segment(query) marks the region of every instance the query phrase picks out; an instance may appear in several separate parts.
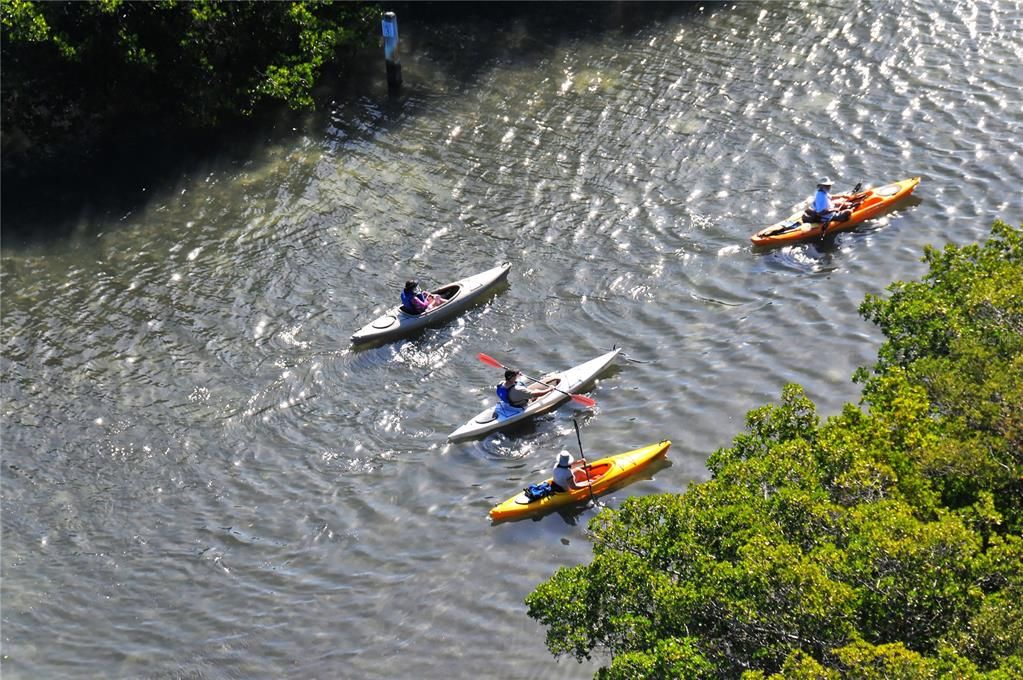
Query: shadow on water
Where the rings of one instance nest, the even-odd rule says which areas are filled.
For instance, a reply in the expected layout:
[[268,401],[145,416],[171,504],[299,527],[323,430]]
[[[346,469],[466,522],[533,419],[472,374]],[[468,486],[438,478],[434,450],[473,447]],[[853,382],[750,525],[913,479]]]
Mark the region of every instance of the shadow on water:
[[[117,223],[194,177],[229,168],[241,168],[269,144],[280,144],[309,133],[319,137],[330,127],[341,128],[346,139],[362,139],[397,127],[417,113],[426,99],[406,67],[403,88],[388,94],[378,49],[361,51],[338,76],[326,75],[316,94],[317,111],[301,113],[275,110],[257,120],[242,121],[214,130],[199,132],[168,128],[145,120],[128,121],[92,145],[66,150],[57,161],[33,165],[32,160],[7,164],[0,185],[0,236],[6,249],[63,239],[91,228],[110,231]],[[631,33],[670,17],[708,14],[731,3],[615,2],[570,2],[545,4],[541,12],[535,3],[503,3],[412,2],[394,4],[401,28],[400,54],[407,64],[425,57],[449,79],[468,86],[485,70],[501,64],[542,59],[564,43],[611,33]],[[356,102],[371,100],[370,112]]]
[[67,151],[58,160],[29,167],[17,165],[5,168],[0,186],[0,233],[5,247],[25,246],[65,238],[88,227],[94,221],[103,221],[105,230],[145,206],[162,192],[171,191],[190,177],[207,174],[217,167],[243,165],[274,131],[264,125],[248,122],[235,129],[204,132],[175,131],[162,134],[130,132],[95,143],[91,147]]
[[415,26],[430,30],[402,31],[402,52],[408,54],[424,54],[443,67],[448,77],[463,83],[471,83],[482,69],[494,64],[536,60],[554,52],[564,43],[582,39],[591,39],[608,33],[627,34],[642,30],[661,20],[689,15],[700,16],[732,4],[724,2],[688,3],[670,2],[560,2],[540,4],[517,2],[464,3],[460,2],[420,2],[402,3],[395,7],[400,26]]
[[[552,410],[502,428],[496,433],[481,440],[480,448],[489,455],[497,457],[503,457],[500,452],[507,442],[534,438],[550,430],[550,423],[554,421],[556,408]],[[563,404],[557,408],[562,408]]]
[[131,131],[105,137],[91,147],[67,151],[59,160],[36,166],[7,168],[4,172],[0,189],[0,226],[5,247],[28,245],[64,238],[86,229],[95,222],[103,223],[102,230],[107,230],[167,192],[195,177],[205,175],[224,167],[239,167],[251,159],[254,152],[287,129],[287,117],[274,124],[266,119],[239,122],[233,128],[207,131]]

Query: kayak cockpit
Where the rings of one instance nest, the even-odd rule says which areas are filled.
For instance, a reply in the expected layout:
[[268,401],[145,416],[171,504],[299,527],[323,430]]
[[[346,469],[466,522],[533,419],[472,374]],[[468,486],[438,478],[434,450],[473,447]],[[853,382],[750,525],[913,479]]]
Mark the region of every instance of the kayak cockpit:
[[426,311],[416,314],[409,310],[403,305],[398,308],[401,313],[406,316],[419,318],[424,317],[428,317],[438,310],[442,309],[449,302],[457,297],[462,288],[462,284],[452,284],[430,292],[436,296],[440,297],[445,301],[437,305]]
[[587,480],[591,483],[595,483],[606,475],[613,465],[608,463],[604,463],[593,466],[589,466],[585,469],[581,466],[573,470],[573,475],[577,482],[586,482]]

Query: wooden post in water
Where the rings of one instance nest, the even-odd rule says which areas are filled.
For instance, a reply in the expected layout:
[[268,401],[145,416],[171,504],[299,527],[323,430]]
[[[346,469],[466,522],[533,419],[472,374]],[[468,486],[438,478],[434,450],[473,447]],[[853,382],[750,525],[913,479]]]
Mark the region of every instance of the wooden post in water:
[[387,81],[389,90],[393,90],[398,88],[402,85],[401,67],[398,55],[398,27],[396,13],[387,11],[382,17],[382,32],[384,40],[384,52],[386,64]]

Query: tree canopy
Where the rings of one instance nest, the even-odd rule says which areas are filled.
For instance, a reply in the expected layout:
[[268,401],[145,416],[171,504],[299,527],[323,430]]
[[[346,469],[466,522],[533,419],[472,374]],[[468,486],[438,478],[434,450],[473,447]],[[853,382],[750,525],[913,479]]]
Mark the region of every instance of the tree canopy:
[[685,493],[627,499],[618,510],[604,510],[590,522],[593,562],[560,569],[527,597],[528,614],[546,627],[549,651],[583,660],[595,652],[611,656],[599,678],[757,678],[1020,677],[1023,668],[1023,546],[1021,541],[1023,369],[1023,232],[998,221],[985,245],[926,251],[930,271],[922,282],[892,284],[888,298],[868,297],[860,312],[879,325],[887,337],[874,368],[857,372],[864,399],[823,422],[799,385],[785,386],[779,403],[750,411],[745,431],[708,459],[711,480],[691,486]]
[[15,151],[30,147],[38,151],[126,121],[206,127],[249,114],[264,102],[282,102],[295,109],[313,105],[312,91],[326,64],[377,37],[376,24],[380,12],[375,3],[316,0],[285,2],[226,2],[218,0],[127,2],[120,0],[94,0],[86,2],[36,2],[29,0],[1,0],[0,5],[3,74],[2,89],[4,148]]

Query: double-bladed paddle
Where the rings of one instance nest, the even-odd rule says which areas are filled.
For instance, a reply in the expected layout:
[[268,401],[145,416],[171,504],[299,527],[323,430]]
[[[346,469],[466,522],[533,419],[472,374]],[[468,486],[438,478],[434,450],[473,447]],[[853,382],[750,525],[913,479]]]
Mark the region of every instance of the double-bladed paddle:
[[[573,400],[585,406],[590,407],[596,406],[596,401],[591,398],[578,394],[569,393],[541,380],[532,377],[520,372],[521,375],[531,381],[541,384],[570,397]],[[488,355],[480,352],[477,356],[479,360],[493,367],[508,370],[517,370],[511,369]]]

